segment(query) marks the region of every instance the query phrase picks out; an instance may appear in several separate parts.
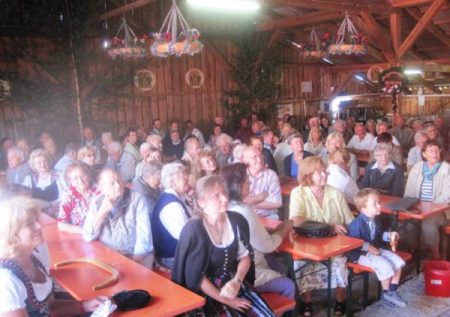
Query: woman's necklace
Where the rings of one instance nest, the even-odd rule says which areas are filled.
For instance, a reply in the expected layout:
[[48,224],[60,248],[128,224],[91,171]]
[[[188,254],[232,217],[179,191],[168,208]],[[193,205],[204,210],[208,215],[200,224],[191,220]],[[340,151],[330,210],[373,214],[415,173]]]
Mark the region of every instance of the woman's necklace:
[[225,226],[226,225],[225,221],[219,221],[216,225],[212,224],[207,220],[205,218],[205,223],[211,236],[211,237],[216,244],[221,245],[225,239],[224,240]]

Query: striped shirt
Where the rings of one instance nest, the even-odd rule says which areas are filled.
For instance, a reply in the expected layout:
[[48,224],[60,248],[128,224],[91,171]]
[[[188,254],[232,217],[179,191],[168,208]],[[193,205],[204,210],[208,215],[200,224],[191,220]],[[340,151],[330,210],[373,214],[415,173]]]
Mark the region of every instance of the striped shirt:
[[[265,200],[267,202],[272,202],[282,204],[282,199],[279,179],[277,174],[273,170],[265,168],[254,176],[249,174],[250,188],[250,192],[252,196],[265,192],[269,193]],[[277,209],[255,209],[256,213],[261,216],[268,217],[272,216],[277,215]]]
[[424,179],[421,185],[420,196],[420,200],[424,201],[431,202],[433,198],[433,182],[430,178],[430,180],[426,180]]

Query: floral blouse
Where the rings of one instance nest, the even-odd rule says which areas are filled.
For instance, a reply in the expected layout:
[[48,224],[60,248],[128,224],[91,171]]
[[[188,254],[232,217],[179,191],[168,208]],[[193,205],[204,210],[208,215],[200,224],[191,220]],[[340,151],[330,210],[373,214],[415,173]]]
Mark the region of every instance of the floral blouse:
[[83,226],[89,207],[89,205],[93,198],[97,196],[99,192],[96,186],[94,184],[88,191],[85,197],[80,193],[71,185],[64,194],[62,198],[58,215],[58,221],[59,221],[79,226]]

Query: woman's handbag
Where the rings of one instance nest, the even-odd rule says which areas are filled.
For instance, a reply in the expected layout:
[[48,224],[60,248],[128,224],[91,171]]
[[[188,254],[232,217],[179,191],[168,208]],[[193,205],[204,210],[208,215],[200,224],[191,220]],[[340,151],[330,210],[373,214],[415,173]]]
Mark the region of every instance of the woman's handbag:
[[117,306],[117,310],[122,311],[127,311],[139,309],[144,307],[152,301],[152,297],[147,291],[139,289],[135,289],[137,290],[122,291],[112,296],[113,300]]
[[304,237],[313,238],[320,238],[331,237],[335,235],[333,228],[331,225],[315,221],[306,221],[301,224],[301,225],[294,228],[297,234]]

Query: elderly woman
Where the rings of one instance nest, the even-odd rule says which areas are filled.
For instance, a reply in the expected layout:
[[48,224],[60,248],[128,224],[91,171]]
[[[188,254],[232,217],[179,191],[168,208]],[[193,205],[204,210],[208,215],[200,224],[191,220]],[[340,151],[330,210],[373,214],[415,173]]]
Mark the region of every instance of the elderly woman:
[[99,149],[100,153],[100,162],[104,164],[106,161],[108,154],[108,145],[114,141],[112,134],[112,132],[108,131],[101,133],[101,139],[102,145]]
[[302,160],[310,156],[313,156],[313,154],[307,151],[304,151],[304,145],[302,137],[300,133],[294,133],[288,137],[287,141],[293,151],[294,152],[284,158],[284,173],[286,177],[297,178],[299,171],[299,165]]
[[388,132],[383,132],[378,134],[378,135],[374,140],[373,145],[373,149],[370,154],[369,161],[370,162],[371,162],[375,161],[374,150],[378,144],[385,144],[391,146],[392,150],[391,151],[391,157],[392,161],[396,163],[400,166],[403,166],[403,155],[400,146],[395,143],[392,135]]
[[23,184],[31,189],[33,198],[41,199],[50,203],[49,209],[46,211],[53,215],[57,210],[57,203],[60,194],[63,190],[58,177],[51,169],[51,157],[46,150],[41,149],[37,149],[30,154],[29,165],[33,173],[25,177]]
[[188,222],[182,231],[176,252],[174,267],[172,274],[173,281],[193,291],[206,296],[206,303],[201,312],[203,316],[275,316],[268,306],[251,288],[254,280],[253,252],[249,239],[249,227],[244,217],[234,212],[227,212],[228,196],[222,180],[217,176],[207,176],[198,181],[196,187],[196,200],[201,216]]
[[191,216],[192,212],[187,204],[185,199],[189,189],[188,178],[188,174],[183,164],[178,162],[174,162],[165,165],[162,169],[161,174],[161,182],[164,190],[156,204],[151,218],[152,232],[154,241],[156,258],[159,264],[168,269],[172,269],[176,248],[180,235],[182,229]]
[[323,143],[322,142],[322,138],[321,131],[319,127],[312,127],[310,131],[307,143],[304,146],[305,151],[312,153],[313,155],[317,155],[321,152],[324,147]]
[[345,200],[352,205],[354,204],[354,198],[359,190],[358,186],[354,179],[349,175],[349,169],[350,153],[346,148],[341,148],[329,155],[327,171],[328,175],[327,180],[327,184],[335,188],[344,195]]
[[428,139],[428,135],[425,130],[420,130],[415,133],[414,138],[415,146],[410,149],[408,153],[407,164],[407,168],[408,172],[410,171],[413,166],[417,163],[422,161],[423,159],[422,152],[424,145]]
[[23,196],[19,196],[0,201],[0,208],[2,212],[2,220],[0,224],[0,230],[2,234],[0,238],[0,316],[31,316],[46,317],[51,315],[64,316],[72,316],[81,314],[82,310],[87,311],[94,311],[106,298],[101,298],[80,302],[66,300],[62,302],[53,299],[53,281],[50,275],[50,259],[47,247],[44,243],[41,225],[38,220],[39,216],[39,202]]
[[17,146],[9,148],[7,153],[8,167],[6,171],[6,175],[7,183],[11,184],[15,183],[16,184],[22,184],[26,176],[31,174],[32,172],[26,160],[26,154],[22,149]]
[[78,161],[79,161],[86,164],[91,167],[93,167],[95,165],[96,153],[96,148],[94,147],[88,146],[84,146],[78,150],[77,157]]
[[374,150],[375,161],[366,165],[365,174],[361,182],[361,188],[369,187],[370,188],[376,189],[382,194],[401,197],[403,195],[404,187],[404,174],[403,168],[391,159],[392,148],[392,144],[379,143]]
[[68,185],[67,189],[62,194],[61,202],[57,219],[60,223],[58,228],[73,232],[82,233],[82,228],[85,219],[88,212],[90,203],[99,193],[97,187],[93,184],[92,173],[90,168],[85,163],[73,163],[67,167],[65,174],[65,178]]
[[141,176],[138,178],[133,180],[132,186],[132,190],[138,192],[146,198],[147,204],[147,208],[150,213],[150,218],[153,211],[156,203],[159,198],[160,194],[161,176],[161,171],[163,166],[161,162],[157,161],[152,161],[150,162],[145,162],[142,169]]
[[[345,142],[344,138],[342,134],[338,132],[334,132],[329,134],[326,140],[325,147],[320,154],[320,156],[325,164],[328,164],[328,158],[330,154],[334,153],[337,149],[341,148],[345,148]],[[349,173],[354,180],[358,180],[359,176],[359,170],[358,163],[356,157],[353,153],[350,153],[349,169]]]
[[271,269],[266,261],[265,254],[270,254],[276,250],[292,228],[292,222],[287,222],[277,231],[272,234],[269,234],[254,210],[243,202],[243,199],[250,194],[250,184],[246,164],[242,163],[234,163],[236,164],[227,165],[222,168],[220,174],[228,191],[229,201],[227,210],[236,212],[242,215],[248,221],[250,232],[250,243],[254,251],[255,261],[255,283],[254,281],[255,290],[259,292],[274,292],[290,298],[294,300],[295,294],[295,286],[292,280]]
[[[450,190],[448,185],[450,178],[450,166],[447,162],[443,161],[443,152],[439,143],[434,140],[429,140],[423,145],[422,153],[424,160],[417,163],[413,166],[409,174],[404,195],[406,197],[414,197],[424,201],[442,204],[450,204]],[[446,223],[446,215],[442,214],[432,216],[421,222],[423,238],[422,240],[427,248],[431,251],[433,259],[440,259],[439,245],[440,235],[439,228]]]
[[91,202],[89,208],[83,227],[83,236],[86,241],[98,240],[107,246],[131,258],[147,267],[151,268],[153,263],[153,259],[152,255],[153,247],[149,216],[149,211],[144,197],[136,192],[132,192],[124,187],[124,183],[120,176],[116,171],[105,169],[100,174],[98,179],[99,193]]
[[213,175],[217,173],[218,169],[217,163],[215,158],[213,154],[209,152],[203,151],[199,153],[199,157],[200,177]]
[[374,137],[378,135],[377,134],[376,127],[377,127],[376,122],[372,119],[368,119],[370,120],[367,120],[365,125],[366,127],[366,131],[370,134],[374,136]]
[[[300,185],[291,191],[289,213],[289,215],[295,226],[299,226],[307,220],[311,220],[329,224],[333,226],[335,232],[339,234],[346,234],[346,225],[352,221],[353,217],[343,195],[336,189],[326,184],[327,180],[327,175],[324,164],[319,157],[309,157],[302,161],[298,180]],[[294,266],[298,287],[302,294],[303,304],[301,310],[303,316],[312,316],[312,297],[311,291],[318,289],[322,289],[327,288],[327,271],[324,265],[319,263],[305,265],[303,261],[295,261]],[[343,315],[345,310],[345,288],[347,285],[347,277],[346,258],[342,256],[338,256],[332,259],[332,267],[331,286],[336,289],[336,298],[335,315]]]

